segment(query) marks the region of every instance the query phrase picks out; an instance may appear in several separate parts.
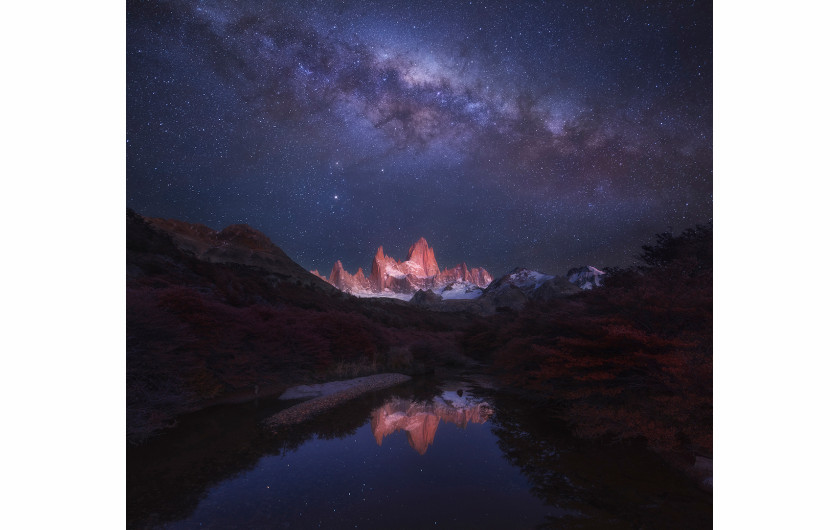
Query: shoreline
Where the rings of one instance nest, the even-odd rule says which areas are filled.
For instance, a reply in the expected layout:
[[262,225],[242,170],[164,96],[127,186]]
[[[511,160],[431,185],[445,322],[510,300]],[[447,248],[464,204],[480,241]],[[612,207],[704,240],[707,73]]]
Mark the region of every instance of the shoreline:
[[411,380],[410,376],[397,373],[384,373],[321,385],[301,385],[286,390],[292,400],[295,395],[305,395],[317,392],[318,396],[285,409],[265,420],[264,425],[270,429],[276,430],[280,427],[302,423],[317,414],[323,412],[366,393],[385,389],[405,383]]

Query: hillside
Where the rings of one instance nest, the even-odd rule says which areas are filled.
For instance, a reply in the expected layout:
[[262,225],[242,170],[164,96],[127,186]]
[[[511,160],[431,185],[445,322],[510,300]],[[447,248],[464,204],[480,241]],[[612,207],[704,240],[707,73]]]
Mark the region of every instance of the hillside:
[[268,393],[297,382],[397,368],[411,372],[448,357],[457,359],[458,343],[471,317],[460,313],[432,313],[399,301],[384,299],[358,299],[341,292],[297,265],[260,233],[241,224],[217,232],[203,225],[147,218],[127,210],[127,418],[129,439],[140,440],[156,429],[169,425],[178,414],[218,402],[253,398],[256,393]]

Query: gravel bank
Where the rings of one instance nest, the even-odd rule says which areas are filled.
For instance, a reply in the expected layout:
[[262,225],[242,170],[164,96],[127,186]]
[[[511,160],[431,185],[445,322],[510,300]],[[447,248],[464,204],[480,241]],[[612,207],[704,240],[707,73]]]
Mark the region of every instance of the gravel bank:
[[411,377],[402,374],[389,373],[373,375],[368,377],[359,378],[346,382],[350,383],[348,388],[295,405],[276,414],[267,419],[265,423],[269,428],[273,428],[300,423],[314,415],[329,409],[365,393],[383,389],[409,381]]

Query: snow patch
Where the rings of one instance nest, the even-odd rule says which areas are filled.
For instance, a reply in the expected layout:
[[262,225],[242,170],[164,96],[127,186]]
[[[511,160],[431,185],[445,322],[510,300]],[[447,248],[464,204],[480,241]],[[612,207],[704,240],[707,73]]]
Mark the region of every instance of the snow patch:
[[544,274],[539,272],[526,269],[524,269],[515,273],[510,276],[510,283],[520,288],[529,287],[539,288],[544,283],[554,278],[554,276]]
[[425,278],[429,277],[425,273],[425,271],[422,265],[409,260],[410,261],[403,262],[402,266],[408,270],[407,274],[411,274],[418,278]]
[[379,291],[361,290],[356,290],[344,291],[359,298],[386,298],[399,299],[405,301],[409,301],[414,293],[396,293],[388,289],[386,289],[380,292]]
[[405,277],[406,275],[398,269],[389,264],[385,267],[385,274],[392,277],[400,279]]
[[605,273],[592,266],[587,266],[570,270],[567,276],[568,281],[579,286],[581,289],[588,290],[601,286],[602,278],[601,278]]
[[478,298],[483,294],[483,290],[476,285],[470,282],[457,281],[446,285],[442,288],[434,291],[441,295],[444,300],[465,299],[474,299]]

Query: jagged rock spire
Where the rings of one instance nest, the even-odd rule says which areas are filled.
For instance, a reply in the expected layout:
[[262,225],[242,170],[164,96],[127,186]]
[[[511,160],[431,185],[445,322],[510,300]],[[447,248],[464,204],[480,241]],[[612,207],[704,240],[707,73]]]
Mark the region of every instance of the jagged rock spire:
[[429,243],[422,237],[410,247],[406,261],[410,261],[421,266],[425,276],[434,276],[438,274],[440,270],[435,258],[434,251],[428,244]]
[[386,292],[410,294],[422,289],[440,289],[453,282],[469,282],[483,289],[493,280],[484,268],[470,269],[463,263],[453,269],[446,269],[441,272],[433,251],[425,238],[421,237],[409,249],[406,261],[400,262],[385,254],[383,246],[379,246],[372,261],[369,278],[365,278],[363,271],[360,269],[352,275],[344,269],[340,261],[336,262],[330,275],[329,282],[339,289],[351,292],[361,289],[369,290],[378,293]]

